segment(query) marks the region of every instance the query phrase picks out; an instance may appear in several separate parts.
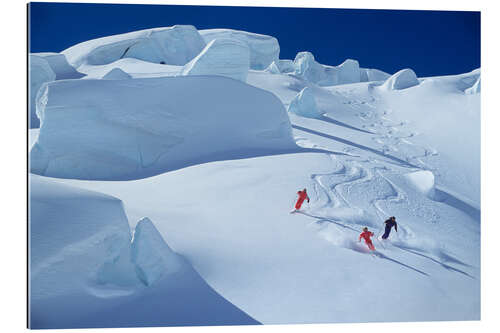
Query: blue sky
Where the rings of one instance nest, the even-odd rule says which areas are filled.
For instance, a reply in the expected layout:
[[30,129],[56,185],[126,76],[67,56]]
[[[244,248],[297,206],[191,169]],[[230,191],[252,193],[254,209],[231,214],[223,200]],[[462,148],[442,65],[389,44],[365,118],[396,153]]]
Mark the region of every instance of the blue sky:
[[464,73],[480,66],[480,12],[375,10],[300,8],[280,8],[150,5],[87,4],[65,3],[36,3],[31,3],[30,14],[30,52],[59,52],[72,45],[90,39],[142,29],[179,24],[191,24],[199,29],[218,28],[229,28],[271,35],[279,40],[281,50],[280,59],[293,59],[298,51],[310,51],[320,63],[336,66],[348,58],[357,59],[362,67],[381,69],[391,74],[403,68],[413,68],[419,77]]

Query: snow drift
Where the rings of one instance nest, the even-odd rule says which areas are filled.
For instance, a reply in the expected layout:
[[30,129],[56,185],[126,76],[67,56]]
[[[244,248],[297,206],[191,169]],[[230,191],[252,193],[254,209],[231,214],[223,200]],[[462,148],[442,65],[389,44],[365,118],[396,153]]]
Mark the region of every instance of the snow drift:
[[222,38],[218,38],[209,42],[200,54],[183,67],[182,75],[219,75],[228,77],[245,82],[247,77],[250,63],[250,52],[247,44],[236,39]]
[[403,69],[394,74],[386,80],[382,87],[388,90],[400,90],[408,88],[415,86],[419,84],[417,77],[414,71],[410,69]]
[[29,122],[29,128],[36,128],[40,126],[40,122],[36,114],[36,100],[37,94],[41,86],[46,82],[52,81],[56,79],[56,75],[50,66],[47,60],[42,57],[30,55],[29,58]]
[[30,53],[30,55],[34,57],[38,57],[42,58],[46,60],[53,71],[56,75],[56,80],[67,79],[78,79],[83,77],[86,75],[79,72],[73,67],[68,63],[64,54],[49,52],[45,52],[43,53]]
[[106,73],[102,78],[102,79],[111,80],[120,80],[133,78],[130,75],[121,69],[119,68],[113,68],[113,69]]
[[139,284],[130,257],[130,231],[127,218],[120,200],[107,195],[63,185],[56,184],[42,177],[30,175],[30,268],[31,284],[30,293],[32,301],[49,297],[69,295],[81,288],[92,288],[96,294],[103,287],[110,288],[110,292],[120,295],[129,293]]
[[289,119],[282,103],[273,94],[229,78],[214,76],[183,76],[175,77],[122,80],[75,80],[57,81],[45,85],[36,105],[42,122],[39,136],[31,151],[31,172],[52,177],[87,179],[129,179],[140,178],[208,161],[282,152],[297,149],[292,137]]
[[321,117],[322,113],[318,108],[315,101],[314,95],[311,88],[305,87],[291,102],[288,108],[288,112],[294,113],[300,116],[311,118],[317,118]]
[[390,75],[380,70],[376,69],[374,69],[360,68],[360,72],[361,76],[360,80],[361,82],[380,81],[384,81],[390,77]]
[[264,35],[242,31],[227,29],[207,29],[198,31],[204,39],[206,43],[208,43],[215,39],[222,38],[236,39],[247,44],[250,51],[250,69],[263,70],[269,66],[273,61],[277,61],[279,57],[280,47],[277,39],[271,36]]
[[184,65],[196,56],[204,47],[205,43],[195,27],[188,25],[176,25],[171,27],[149,29],[111,36],[86,41],[75,45],[63,51],[70,64],[78,68],[82,65],[103,65],[111,63],[122,58],[134,58],[150,62],[174,65]]
[[146,285],[150,285],[159,279],[161,275],[167,273],[172,274],[179,270],[182,264],[181,259],[170,248],[165,242],[162,237],[154,226],[150,219],[144,217],[136,224],[132,246],[132,260],[136,266],[136,271],[138,276]]

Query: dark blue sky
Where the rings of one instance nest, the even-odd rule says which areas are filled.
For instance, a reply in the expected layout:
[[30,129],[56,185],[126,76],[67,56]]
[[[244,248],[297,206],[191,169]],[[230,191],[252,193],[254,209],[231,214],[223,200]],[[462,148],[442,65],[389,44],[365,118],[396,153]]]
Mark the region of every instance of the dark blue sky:
[[62,3],[36,3],[31,3],[30,15],[31,33],[30,52],[59,52],[72,45],[89,39],[153,27],[170,26],[177,24],[191,24],[199,29],[218,28],[229,28],[271,35],[278,38],[281,50],[280,59],[293,59],[298,51],[311,51],[320,63],[337,66],[347,58],[357,59],[362,67],[377,68],[392,73],[404,68],[413,68],[419,77],[463,73],[480,67],[480,12],[375,10],[292,8],[231,7],[148,5],[86,4]]

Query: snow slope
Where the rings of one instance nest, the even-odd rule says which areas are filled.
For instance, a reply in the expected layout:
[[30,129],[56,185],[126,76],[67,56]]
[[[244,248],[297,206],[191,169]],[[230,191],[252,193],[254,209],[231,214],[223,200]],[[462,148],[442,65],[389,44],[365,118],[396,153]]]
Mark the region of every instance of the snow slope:
[[[226,301],[210,288],[186,260],[172,252],[149,219],[145,218],[138,222],[132,241],[127,218],[120,200],[103,194],[58,184],[49,178],[30,175],[30,240],[30,328],[65,328],[176,325],[218,325],[228,323],[253,324],[257,322]],[[200,316],[193,318],[186,313],[199,312]]]
[[[88,76],[77,83],[48,83],[57,93],[40,97],[42,128],[30,130],[30,141],[35,141],[30,157],[35,173],[48,147],[55,150],[50,159],[58,172],[71,173],[71,178],[100,178],[87,174],[96,170],[115,172],[127,164],[109,157],[123,149],[137,152],[137,142],[154,157],[158,149],[154,140],[130,135],[136,131],[172,129],[197,133],[196,145],[179,144],[180,149],[156,160],[166,164],[146,171],[130,168],[126,177],[85,180],[42,177],[48,182],[92,191],[121,200],[131,230],[137,230],[137,245],[144,253],[131,259],[141,290],[123,298],[112,294],[98,308],[98,315],[77,317],[78,312],[87,312],[94,301],[84,301],[78,308],[68,308],[68,322],[52,320],[59,325],[85,326],[201,324],[217,317],[218,323],[251,323],[250,317],[264,324],[449,320],[476,320],[480,319],[480,69],[454,76],[417,78],[409,68],[390,76],[382,71],[361,68],[353,59],[338,67],[318,64],[305,52],[293,62],[274,58],[263,67],[249,70],[245,82],[213,75],[178,77],[183,67],[129,58],[118,59],[106,64],[83,64],[77,69]],[[186,291],[173,276],[184,277],[178,271],[169,279],[156,277],[174,252],[183,257],[200,288],[215,297],[205,297],[232,309],[234,316],[215,306],[206,318],[206,312],[188,310],[196,296]],[[379,237],[383,231],[383,220],[396,215],[399,232],[392,231],[388,240],[374,239],[377,252],[369,253],[365,244],[358,242],[358,235],[366,225]],[[290,214],[298,190],[306,187],[311,199],[299,213]],[[119,68],[133,78],[124,80],[97,80],[114,68]],[[266,36],[262,45],[249,43],[250,55],[271,50],[272,39]],[[54,161],[75,151],[84,152],[85,159],[71,159],[71,167]],[[236,154],[230,149],[221,154],[203,155],[214,147],[243,148]],[[89,113],[89,105],[113,116],[106,120]],[[260,136],[266,124],[280,130],[277,136]],[[66,309],[64,298],[41,304]],[[173,306],[166,293],[187,301]],[[97,146],[104,149],[103,158],[92,155]],[[169,119],[162,122],[164,105],[169,106]],[[81,98],[82,86],[89,90],[89,98]],[[290,112],[298,106],[314,113]],[[45,112],[56,119],[51,123],[43,118]],[[112,293],[117,288],[101,288],[101,293]],[[122,127],[109,126],[111,119]],[[75,298],[89,299],[83,292]],[[44,174],[63,178],[62,173]],[[254,34],[241,33],[245,36],[257,39]],[[89,164],[108,163],[99,168]],[[161,135],[157,142],[169,141]],[[221,319],[216,313],[229,314]],[[211,306],[209,301],[198,306]]]

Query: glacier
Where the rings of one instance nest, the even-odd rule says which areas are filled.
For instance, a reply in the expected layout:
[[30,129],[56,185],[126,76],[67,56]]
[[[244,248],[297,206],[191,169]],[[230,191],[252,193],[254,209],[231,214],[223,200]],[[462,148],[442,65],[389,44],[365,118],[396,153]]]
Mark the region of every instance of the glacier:
[[218,38],[209,42],[205,48],[192,60],[183,67],[181,75],[217,75],[229,77],[246,83],[248,71],[250,67],[250,51],[247,44],[236,39],[222,38]]
[[269,66],[274,61],[278,61],[280,49],[278,41],[275,37],[253,33],[229,29],[207,29],[203,30],[199,30],[199,32],[207,44],[215,39],[224,38],[235,39],[247,44],[250,51],[250,69],[263,70]]
[[83,42],[75,45],[61,52],[65,55],[69,63],[77,68],[83,65],[103,65],[111,63],[119,59],[126,58],[133,58],[150,62],[159,63],[163,62],[169,65],[184,65],[193,58],[205,47],[205,43],[195,27],[188,25],[177,25],[170,27],[149,29],[122,34],[104,37]]
[[[31,173],[54,177],[89,179],[107,179],[111,180],[140,178],[212,160],[298,150],[291,135],[290,123],[282,102],[271,93],[232,79],[218,76],[181,76],[173,77],[120,80],[69,80],[50,82],[43,87],[38,99],[37,110],[42,123],[39,136],[30,153]],[[214,130],[221,134],[214,136]]]
[[[299,52],[294,60],[279,59],[279,43],[274,37],[226,29],[197,30],[190,26],[175,26],[106,37],[74,45],[54,58],[86,76],[79,78],[57,80],[58,67],[50,64],[47,57],[38,55],[37,75],[38,95],[34,101],[41,127],[29,129],[30,189],[30,327],[53,328],[249,324],[287,324],[396,321],[476,320],[480,318],[481,265],[480,260],[481,219],[480,144],[481,69],[457,75],[419,77],[409,68],[392,75],[348,59],[338,66],[318,63],[311,52]],[[300,211],[290,215],[298,190],[306,187],[311,200]],[[363,226],[373,231],[376,251],[370,254],[365,244],[357,241]],[[398,227],[385,242],[379,237],[389,216],[397,216]],[[231,52],[211,52],[221,40],[228,45]],[[188,67],[203,70],[184,75]]]
[[28,105],[29,113],[29,128],[36,128],[40,126],[40,122],[36,114],[36,99],[38,92],[40,88],[44,83],[53,81],[56,79],[56,75],[50,66],[48,62],[44,58],[36,56],[30,55],[29,58],[29,107]]

